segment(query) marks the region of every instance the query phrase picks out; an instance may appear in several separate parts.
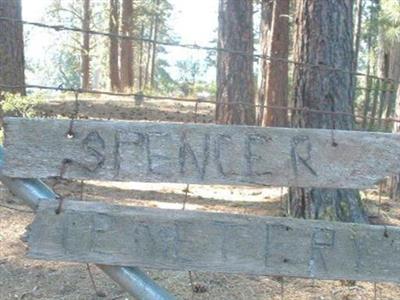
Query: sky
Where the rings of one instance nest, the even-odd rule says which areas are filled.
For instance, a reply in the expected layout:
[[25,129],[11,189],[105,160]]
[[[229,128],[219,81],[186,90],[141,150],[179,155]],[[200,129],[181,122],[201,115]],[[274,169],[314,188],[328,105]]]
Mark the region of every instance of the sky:
[[[217,18],[218,0],[170,0],[173,7],[173,11],[170,25],[176,36],[180,38],[180,43],[190,43],[202,45],[209,45],[212,39],[215,37],[218,19]],[[27,59],[33,58],[40,61],[46,50],[51,44],[55,42],[54,35],[56,32],[29,26],[25,27],[29,34],[29,39],[26,45],[26,53]],[[23,20],[42,22],[44,19],[46,8],[51,1],[49,0],[22,0],[23,12]],[[171,65],[175,65],[176,61],[193,58],[203,61],[206,55],[205,51],[184,49],[180,48],[170,47],[168,50],[168,55],[164,57]],[[214,76],[212,71],[206,74],[207,78]],[[177,69],[171,68],[170,72],[175,73]],[[95,1],[109,1],[107,0],[92,0]],[[32,73],[29,77],[34,77]]]

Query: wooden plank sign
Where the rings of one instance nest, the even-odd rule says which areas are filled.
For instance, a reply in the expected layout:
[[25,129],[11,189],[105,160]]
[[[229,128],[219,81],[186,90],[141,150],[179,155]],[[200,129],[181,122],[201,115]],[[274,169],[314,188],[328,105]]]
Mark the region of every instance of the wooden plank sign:
[[134,266],[164,269],[256,274],[261,275],[276,275],[326,279],[341,279],[400,282],[400,229],[395,227],[376,226],[319,221],[310,221],[282,218],[263,217],[144,208],[116,206],[98,203],[66,201],[63,210],[59,215],[54,214],[58,203],[42,203],[28,235],[29,249],[28,257],[39,259],[96,263],[101,264]]
[[260,184],[278,186],[320,187],[331,188],[361,188],[370,187],[385,176],[400,173],[400,135],[391,134],[311,129],[266,128],[246,126],[230,126],[118,121],[74,121],[73,126],[73,137],[67,134],[71,121],[65,120],[8,118],[5,122],[5,164],[3,173],[9,177],[42,178],[62,175],[66,178],[127,181],[164,182],[206,184]]

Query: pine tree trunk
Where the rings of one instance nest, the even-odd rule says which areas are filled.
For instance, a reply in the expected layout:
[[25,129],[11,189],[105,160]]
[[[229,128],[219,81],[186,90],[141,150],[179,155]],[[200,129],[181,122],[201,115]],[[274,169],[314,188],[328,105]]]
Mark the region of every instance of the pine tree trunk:
[[[109,58],[109,72],[111,88],[114,91],[120,91],[121,87],[119,69],[119,42],[118,38],[114,37],[110,37]],[[110,0],[110,8],[109,27],[110,33],[117,35],[119,32],[119,0]]]
[[[399,174],[392,176],[392,182],[391,186],[392,186],[391,196],[392,200],[398,200],[400,195],[400,174]],[[394,112],[394,118],[398,120],[400,119],[400,86],[399,84],[397,90],[396,94],[396,98]],[[399,133],[400,131],[400,122],[394,122],[393,125],[393,132],[395,133]]]
[[156,42],[158,38],[160,21],[160,0],[156,0],[156,12],[154,18],[154,29],[153,38],[154,40],[152,48],[151,63],[150,83],[150,87],[153,88],[155,87],[155,76],[156,64],[157,46]]
[[357,0],[356,5],[356,18],[355,22],[354,47],[353,67],[353,71],[357,71],[358,63],[359,51],[360,47],[361,35],[362,15],[363,9],[363,0]]
[[[83,34],[83,38],[81,52],[81,61],[82,83],[82,89],[90,89],[91,85],[90,84],[90,34],[87,32]],[[90,30],[91,16],[91,9],[90,4],[91,6],[90,0],[84,0],[83,4],[83,9],[82,28],[85,32]]]
[[252,1],[246,0],[220,0],[219,5],[218,47],[241,52],[241,54],[223,51],[218,51],[217,62],[217,91],[216,122],[220,124],[255,124],[255,114],[254,99],[255,93],[254,89],[253,66],[253,8]]
[[[389,55],[387,51],[385,51],[386,45],[384,34],[383,30],[380,28],[378,35],[378,76],[387,79],[389,76]],[[377,127],[376,129],[382,129],[382,117],[384,110],[388,93],[387,91],[390,87],[390,80],[383,80],[382,85],[382,90],[379,96],[379,103],[377,115],[378,121],[372,120],[371,121],[370,127]]]
[[[3,20],[0,20],[0,85],[19,86],[16,88],[0,88],[0,91],[15,93],[18,93],[22,95],[26,95],[25,86],[25,78],[24,71],[25,67],[24,54],[24,49],[23,28],[21,23]],[[10,18],[21,19],[21,0],[0,0],[0,16]]]
[[[144,86],[147,87],[149,86],[150,69],[151,61],[151,56],[153,43],[149,42],[147,44],[147,49],[146,62],[144,78]],[[154,18],[151,18],[149,33],[149,39],[153,39],[153,38]]]
[[[273,126],[286,127],[288,124],[288,113],[286,109],[273,108],[274,106],[287,107],[288,105],[288,63],[287,63],[289,48],[289,23],[288,19],[289,9],[289,0],[282,0],[278,1],[273,1],[272,8],[272,19],[269,31],[263,30],[262,43],[264,52],[263,55],[272,58],[263,62],[262,69],[262,84],[259,89],[259,99],[269,107],[263,110],[262,126]],[[282,59],[282,61],[276,60],[277,59]]]
[[[144,48],[144,44],[143,40],[140,41],[139,56],[139,73],[138,80],[139,90],[141,91],[143,88],[144,76],[143,67]],[[142,40],[144,37],[144,27],[142,23],[140,36]]]
[[[351,71],[353,59],[352,0],[297,0],[296,31],[294,50],[294,60],[301,63],[325,65]],[[299,108],[304,108],[336,112],[337,111],[352,112],[352,75],[344,72],[336,72],[322,68],[309,68],[296,65],[294,75],[294,105]],[[368,222],[362,207],[358,190],[330,189],[315,189],[291,188],[289,198],[289,209],[292,216],[304,218],[335,220],[350,222]],[[351,130],[354,122],[352,117],[344,115],[332,115],[300,111],[294,113],[292,117],[293,127],[340,129]],[[332,147],[341,147],[341,140],[334,140],[334,133],[332,139]]]
[[[400,80],[400,49],[397,49],[400,47],[400,43],[396,41],[392,45],[389,52],[390,67],[389,68],[389,77],[396,82],[392,84],[393,89],[396,89],[396,94],[393,98],[389,103],[386,114],[386,118],[390,118],[393,112],[393,118],[400,119],[400,86],[397,82]],[[400,174],[392,176],[392,181],[391,185],[392,189],[390,194],[392,199],[398,199],[400,195]],[[400,132],[400,123],[394,121],[392,126],[393,132],[398,133]],[[387,120],[385,123],[385,128],[389,129],[391,123]]]
[[[133,63],[134,61],[133,44],[132,40],[126,39],[122,39],[121,42],[120,68],[121,80],[121,89],[124,91],[130,91],[133,89],[134,81],[134,76],[133,72],[134,68]],[[122,15],[121,34],[124,36],[133,37],[133,0],[123,0],[122,5]]]
[[394,40],[390,46],[389,53],[389,65],[388,76],[392,81],[390,91],[387,95],[387,104],[385,126],[385,130],[388,131],[391,129],[392,125],[388,119],[393,115],[396,99],[396,93],[398,84],[397,83],[400,79],[400,42]]
[[[260,43],[263,56],[267,56],[270,52],[269,50],[271,38],[272,23],[274,0],[261,0],[261,9],[260,32]],[[256,100],[258,106],[256,109],[256,124],[261,126],[264,115],[265,108],[267,95],[267,72],[269,61],[265,59],[260,59],[260,80],[258,92]]]
[[379,96],[381,87],[381,81],[380,79],[376,79],[375,82],[373,89],[374,89],[373,100],[371,111],[371,117],[370,115],[368,130],[373,131],[374,122],[376,117],[378,105]]
[[390,85],[390,90],[387,95],[387,105],[385,117],[384,127],[385,131],[390,132],[390,131],[392,128],[392,123],[390,120],[394,112],[395,105],[396,99],[396,95],[397,87],[398,85],[394,82],[393,81]]

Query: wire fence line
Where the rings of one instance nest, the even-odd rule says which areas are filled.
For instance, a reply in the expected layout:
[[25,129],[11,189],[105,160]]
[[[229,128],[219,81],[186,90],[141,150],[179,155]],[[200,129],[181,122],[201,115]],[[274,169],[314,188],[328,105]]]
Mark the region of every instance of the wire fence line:
[[38,27],[58,31],[68,31],[101,36],[106,37],[145,42],[168,47],[177,47],[195,50],[199,50],[215,52],[222,52],[249,57],[256,59],[267,60],[267,61],[291,64],[301,67],[306,68],[337,72],[348,74],[355,76],[359,76],[386,81],[386,82],[400,84],[400,81],[389,78],[382,77],[361,72],[355,71],[350,67],[349,69],[345,69],[323,64],[317,64],[295,61],[295,60],[271,56],[258,53],[252,53],[221,47],[207,46],[196,44],[189,44],[170,41],[162,41],[155,39],[140,37],[129,36],[94,30],[85,30],[78,27],[61,25],[52,25],[44,23],[23,20],[16,18],[4,17],[0,17],[0,21],[6,21],[19,23],[26,25]]
[[[335,116],[339,115],[351,117],[355,120],[366,120],[383,122],[400,122],[400,119],[392,118],[386,113],[386,117],[382,117],[383,111],[380,116],[368,116],[368,114],[361,115],[347,112],[319,110],[314,109],[285,106],[269,105],[245,102],[219,102],[200,97],[182,98],[184,97],[157,95],[145,94],[141,91],[137,92],[116,92],[90,89],[90,90],[78,88],[58,86],[58,87],[28,84],[22,85],[5,85],[0,83],[0,87],[7,89],[20,89],[22,88],[48,90],[79,93],[86,94],[105,95],[123,97],[132,97],[136,100],[146,99],[159,100],[166,100],[182,102],[192,102],[197,104],[202,103],[208,103],[212,105],[223,106],[241,105],[272,110],[283,110],[290,112],[314,113]],[[85,30],[74,26],[56,25],[52,25],[39,22],[35,22],[23,20],[16,18],[4,17],[0,17],[0,21],[16,22],[21,24],[59,31],[68,31],[117,38],[126,40],[141,41],[166,46],[187,48],[189,49],[222,52],[247,56],[255,58],[297,65],[297,66],[315,69],[324,69],[328,71],[342,72],[357,76],[361,76],[378,80],[382,80],[392,84],[398,84],[399,82],[391,79],[349,70],[343,69],[321,64],[313,64],[259,54],[245,52],[218,47],[203,46],[195,44],[184,44],[176,42],[170,42],[155,40],[156,39],[129,36],[93,30]],[[395,93],[396,89],[389,89],[378,89],[384,93]],[[368,92],[376,89],[365,87],[357,87],[356,90],[364,90]]]
[[146,94],[142,92],[130,93],[116,92],[96,90],[92,90],[77,88],[68,88],[60,86],[49,86],[28,84],[22,85],[10,85],[0,84],[0,88],[13,90],[14,89],[20,89],[25,88],[29,89],[48,90],[62,92],[72,92],[76,94],[86,94],[101,95],[125,97],[129,97],[135,99],[165,100],[179,102],[190,102],[198,105],[202,103],[214,105],[229,106],[241,105],[242,106],[248,106],[256,108],[261,108],[273,110],[281,110],[293,112],[300,112],[304,114],[311,113],[321,114],[333,116],[346,116],[354,118],[356,120],[364,120],[379,121],[400,123],[400,119],[388,117],[389,118],[383,118],[357,114],[341,111],[332,111],[312,109],[305,107],[301,107],[258,104],[245,102],[219,102],[200,97],[198,98],[186,98],[170,96],[156,95]]

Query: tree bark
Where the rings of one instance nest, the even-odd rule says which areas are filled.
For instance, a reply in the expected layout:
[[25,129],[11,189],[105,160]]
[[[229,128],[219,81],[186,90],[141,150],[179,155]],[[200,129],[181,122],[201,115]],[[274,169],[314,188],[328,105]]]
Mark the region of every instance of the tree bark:
[[[121,91],[121,86],[119,70],[119,42],[118,38],[114,37],[110,37],[109,58],[109,72],[111,89],[114,91]],[[111,34],[117,35],[119,32],[119,0],[110,0],[109,30]]]
[[[400,47],[400,42],[395,41],[390,49],[389,54],[390,65],[389,70],[389,77],[396,82],[391,85],[393,89],[397,89],[396,95],[393,100],[389,98],[388,106],[386,114],[386,118],[390,118],[393,112],[393,118],[400,119],[400,85],[397,83],[400,79],[400,50],[397,48]],[[400,195],[400,174],[392,176],[391,189],[391,199],[398,199]],[[398,133],[400,132],[400,122],[393,122],[392,129],[393,127],[393,132]],[[391,124],[387,119],[385,123],[385,128],[389,129]],[[391,92],[388,94],[392,94]]]
[[[134,68],[133,63],[134,61],[133,44],[132,40],[126,39],[122,39],[121,42],[120,68],[121,80],[121,89],[124,91],[130,91],[133,89],[134,81]],[[133,35],[133,0],[123,0],[122,5],[122,16],[121,33],[123,36],[132,37]]]
[[385,130],[390,130],[392,123],[388,120],[394,112],[395,103],[396,99],[396,92],[398,85],[397,83],[400,79],[400,41],[392,41],[388,52],[389,58],[389,63],[388,76],[392,83],[390,85],[390,92],[387,93],[387,103],[385,126]]
[[[0,88],[0,91],[15,93],[18,93],[22,95],[26,95],[25,86],[25,76],[24,71],[25,67],[24,54],[24,50],[23,27],[21,23],[10,21],[0,20],[0,85],[19,86],[16,88]],[[21,6],[21,0],[0,0],[0,17],[14,18],[20,20],[21,20],[22,9]]]
[[[378,53],[378,76],[384,78],[382,86],[382,90],[379,97],[379,106],[377,116],[378,120],[377,125],[378,129],[381,129],[382,125],[382,117],[384,110],[385,104],[387,97],[388,91],[390,88],[390,84],[391,86],[390,80],[387,79],[389,75],[389,55],[382,49],[380,49]],[[374,122],[370,127],[374,126],[375,124],[375,120],[371,120],[371,123]],[[383,40],[382,43],[378,43],[383,47]]]
[[[90,34],[87,32],[83,33],[83,38],[81,52],[81,61],[82,83],[82,89],[90,89],[91,86],[90,81]],[[90,0],[84,0],[83,5],[83,9],[82,28],[85,32],[90,30],[91,16],[91,6]]]
[[[150,70],[151,60],[151,56],[153,43],[149,42],[147,42],[147,50],[145,70],[144,79],[144,86],[147,88],[149,85]],[[149,39],[153,39],[153,38],[154,18],[151,18],[150,25],[149,33],[148,37]]]
[[[289,0],[271,1],[262,1],[262,17],[267,19],[262,21],[262,27],[268,27],[262,30],[262,41],[263,55],[271,58],[263,61],[261,70],[262,74],[262,78],[258,96],[260,105],[262,103],[273,107],[267,108],[262,110],[262,115],[261,126],[275,126],[286,127],[288,124],[288,114],[287,109],[272,108],[275,106],[288,107],[288,63],[284,60],[288,60],[289,44],[289,23],[288,19],[289,9]],[[264,11],[267,9],[272,9],[272,19],[269,25],[269,13]],[[275,60],[282,59],[283,61]]]
[[[139,46],[140,44],[139,51],[139,69],[138,82],[139,90],[141,90],[143,89],[144,75],[143,69],[144,47],[144,42],[141,40]],[[141,39],[142,39],[144,38],[144,27],[142,23],[141,27],[141,31],[140,35]]]
[[362,15],[363,9],[363,0],[357,0],[356,5],[356,18],[355,27],[354,42],[354,46],[353,67],[353,71],[357,71],[358,63],[359,51],[360,47],[361,35]]
[[374,91],[373,96],[373,101],[371,111],[371,117],[369,121],[368,130],[371,131],[373,130],[374,122],[376,117],[378,105],[378,102],[380,93],[381,85],[381,81],[380,79],[376,79],[373,88]]
[[220,124],[246,124],[253,125],[255,122],[255,109],[254,102],[255,91],[253,73],[253,8],[252,1],[246,0],[239,0],[235,1],[227,0],[219,0],[219,7],[218,47],[240,52],[241,54],[225,51],[218,51],[217,60],[217,91],[216,122]]
[[[351,71],[352,69],[353,55],[352,0],[297,0],[296,27],[294,51],[294,60],[302,63],[324,65]],[[296,65],[294,72],[294,106],[300,109],[304,108],[336,112],[337,111],[352,112],[352,74],[343,72],[336,72],[322,68],[310,68]],[[328,189],[305,189],[291,188],[289,195],[289,211],[292,216],[304,218],[335,220],[350,222],[367,222],[358,190]],[[352,130],[354,121],[351,116],[314,113],[305,110],[294,112],[292,116],[292,123],[295,127],[318,128],[332,129],[332,147],[340,147],[340,141],[336,141],[334,137],[334,129]]]
[[[392,200],[396,200],[399,198],[400,192],[400,174],[399,174],[392,176],[391,181],[392,179],[392,183],[391,185],[392,189],[391,192],[391,196]],[[400,119],[400,85],[398,85],[396,96],[396,99],[394,113],[394,118],[398,120]],[[399,133],[400,131],[400,122],[394,122],[393,125],[393,132],[395,133]]]
[[[265,56],[269,55],[270,39],[272,27],[272,16],[274,4],[274,0],[261,0],[261,9],[260,32],[260,42],[262,54]],[[267,97],[266,93],[267,89],[267,76],[268,60],[264,59],[260,59],[260,81],[259,88],[256,100],[258,106],[256,109],[256,124],[261,126],[264,115],[265,105],[266,105],[265,101]]]

